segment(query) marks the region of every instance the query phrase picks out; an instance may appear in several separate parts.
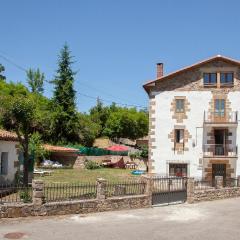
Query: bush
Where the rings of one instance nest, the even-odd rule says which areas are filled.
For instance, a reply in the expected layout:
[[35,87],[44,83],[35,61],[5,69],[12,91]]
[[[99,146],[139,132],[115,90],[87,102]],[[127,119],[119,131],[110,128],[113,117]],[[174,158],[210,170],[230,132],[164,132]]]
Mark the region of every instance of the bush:
[[24,190],[19,193],[21,201],[22,199],[24,203],[27,203],[32,201],[32,199],[29,192],[26,190]]
[[101,166],[97,163],[93,161],[87,161],[85,164],[85,168],[89,170],[92,170],[101,168]]

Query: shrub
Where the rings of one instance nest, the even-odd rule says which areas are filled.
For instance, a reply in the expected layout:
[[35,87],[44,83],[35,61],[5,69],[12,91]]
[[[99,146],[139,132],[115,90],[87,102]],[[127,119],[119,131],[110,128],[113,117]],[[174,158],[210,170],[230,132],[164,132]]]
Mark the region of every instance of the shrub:
[[87,161],[85,164],[85,168],[91,170],[97,169],[102,167],[97,163],[93,161]]
[[22,199],[24,203],[27,203],[32,201],[32,199],[28,191],[26,190],[24,190],[19,193],[21,201]]

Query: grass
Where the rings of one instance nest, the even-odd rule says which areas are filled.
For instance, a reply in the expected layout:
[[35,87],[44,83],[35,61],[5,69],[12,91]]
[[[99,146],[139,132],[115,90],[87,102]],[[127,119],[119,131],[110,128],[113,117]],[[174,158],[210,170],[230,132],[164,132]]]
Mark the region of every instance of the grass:
[[34,179],[40,179],[44,181],[46,183],[74,183],[78,182],[87,183],[95,183],[97,178],[103,178],[111,182],[121,181],[125,181],[130,178],[131,179],[138,179],[139,177],[140,176],[135,176],[131,174],[131,172],[133,170],[125,169],[102,168],[101,168],[99,169],[92,170],[82,169],[54,169],[52,175],[50,176],[46,176],[42,177],[38,176],[35,176]]

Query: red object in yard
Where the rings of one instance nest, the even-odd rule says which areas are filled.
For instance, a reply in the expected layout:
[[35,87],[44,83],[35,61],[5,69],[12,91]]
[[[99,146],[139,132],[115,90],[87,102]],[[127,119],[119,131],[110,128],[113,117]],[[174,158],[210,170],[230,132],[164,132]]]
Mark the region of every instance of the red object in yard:
[[125,169],[125,164],[123,158],[123,157],[117,162],[112,164],[113,169],[114,168],[118,168]]
[[107,150],[119,152],[124,151],[128,151],[128,147],[119,145],[116,145],[106,148]]

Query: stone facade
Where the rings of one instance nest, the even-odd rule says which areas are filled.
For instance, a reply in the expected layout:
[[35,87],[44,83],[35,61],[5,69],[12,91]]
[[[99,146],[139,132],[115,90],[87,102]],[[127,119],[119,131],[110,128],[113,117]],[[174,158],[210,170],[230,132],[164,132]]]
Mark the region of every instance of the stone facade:
[[155,115],[156,111],[155,113],[156,103],[155,98],[150,98],[149,105],[149,139],[148,146],[149,144],[148,165],[148,169],[149,173],[152,173],[154,171],[154,167],[153,165],[154,161],[153,156],[153,149],[155,149],[157,147],[155,143],[155,119],[156,121]]
[[212,179],[212,164],[226,164],[226,178],[230,178],[233,177],[235,171],[230,162],[229,159],[209,159],[208,162],[207,167],[204,169],[205,173],[205,179],[209,181]]
[[[152,87],[152,91],[207,91],[220,92],[239,91],[240,89],[240,67],[237,67],[232,64],[226,62],[221,60],[217,60],[219,61],[213,61],[209,63],[205,64],[200,67],[196,67],[187,71],[185,71],[174,76],[169,76],[169,78],[165,78],[156,82],[154,87]],[[205,69],[213,71],[218,71],[223,68],[228,69],[234,72],[234,79],[235,77],[234,85],[230,87],[226,88],[226,87],[219,88],[213,87],[204,87],[203,83],[202,74]]]
[[[175,98],[174,96],[173,102],[172,100],[170,111],[174,112],[173,113],[173,114],[172,118],[176,120],[177,123],[183,123],[183,120],[186,119],[187,119],[187,112],[191,111],[190,110],[189,104],[190,106],[190,104],[186,97],[187,96],[179,96],[181,97],[176,96]],[[178,99],[182,99],[184,102],[184,108],[183,112],[177,112],[176,109],[176,100]]]
[[172,148],[172,151],[174,151],[174,153],[179,154],[183,154],[185,150],[186,151],[190,150],[189,149],[187,146],[189,139],[193,138],[192,137],[187,129],[185,129],[185,126],[182,126],[182,128],[184,132],[183,143],[175,143],[175,137],[176,139],[175,133],[175,129],[179,128],[178,127],[177,125],[176,128],[172,130],[170,134],[169,133],[168,137],[170,140],[174,145]]

